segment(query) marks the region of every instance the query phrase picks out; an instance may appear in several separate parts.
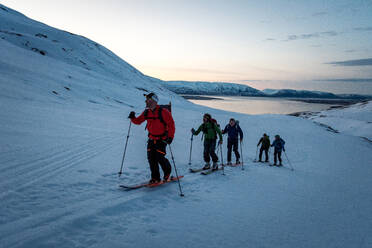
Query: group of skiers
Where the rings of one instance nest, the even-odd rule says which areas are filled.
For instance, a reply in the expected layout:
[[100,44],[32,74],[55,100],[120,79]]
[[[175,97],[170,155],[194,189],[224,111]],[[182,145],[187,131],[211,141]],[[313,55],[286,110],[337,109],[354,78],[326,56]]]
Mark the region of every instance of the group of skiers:
[[[279,135],[275,135],[275,139],[271,145],[270,146],[270,141],[269,137],[265,132],[257,144],[257,148],[261,143],[261,145],[258,162],[263,162],[262,159],[262,154],[264,150],[265,152],[265,162],[268,162],[268,152],[270,148],[270,147],[274,147],[274,166],[282,166],[282,161],[281,156],[282,150],[285,151],[285,150],[284,146],[285,142]],[[277,160],[279,160],[279,164],[277,164]]]
[[[146,98],[146,109],[137,118],[132,110],[127,118],[130,118],[132,123],[139,125],[147,120],[148,139],[147,144],[147,156],[151,172],[151,177],[150,184],[161,182],[161,178],[158,165],[160,164],[164,174],[163,181],[170,181],[171,167],[169,160],[165,157],[166,153],[166,145],[172,143],[175,132],[175,123],[169,110],[158,105],[158,98],[155,93],[143,94]],[[197,135],[202,131],[204,138],[204,150],[203,155],[205,163],[203,170],[211,169],[210,161],[212,160],[212,170],[218,170],[218,157],[215,151],[216,147],[217,138],[219,138],[218,145],[222,145],[223,141],[223,134],[227,134],[228,138],[227,145],[227,165],[232,165],[231,159],[233,150],[236,160],[236,165],[240,164],[240,155],[238,149],[238,143],[243,141],[243,132],[239,125],[239,122],[232,118],[222,131],[216,121],[210,114],[205,113],[203,117],[203,122],[196,131],[193,127],[191,130],[192,135]],[[270,146],[270,140],[268,135],[264,134],[257,145],[257,148],[261,143],[259,158],[258,162],[262,162],[262,154],[265,150],[265,162],[268,162],[268,151],[270,147],[274,147],[274,165],[282,166],[281,154],[285,143],[277,134],[274,141]],[[276,163],[279,159],[279,164]]]
[[238,151],[238,147],[239,135],[241,143],[243,139],[243,132],[238,124],[232,117],[229,122],[221,132],[219,124],[212,118],[210,114],[206,113],[203,117],[203,122],[195,132],[195,129],[191,129],[192,135],[198,135],[202,130],[204,137],[204,160],[206,164],[203,168],[205,170],[210,169],[210,157],[212,158],[213,164],[212,169],[217,171],[218,167],[218,157],[215,152],[217,136],[218,133],[219,139],[219,144],[222,145],[223,141],[222,134],[228,133],[228,141],[227,148],[228,146],[227,161],[227,165],[231,165],[231,158],[232,150],[234,151],[236,159],[236,164],[240,164],[240,155]]

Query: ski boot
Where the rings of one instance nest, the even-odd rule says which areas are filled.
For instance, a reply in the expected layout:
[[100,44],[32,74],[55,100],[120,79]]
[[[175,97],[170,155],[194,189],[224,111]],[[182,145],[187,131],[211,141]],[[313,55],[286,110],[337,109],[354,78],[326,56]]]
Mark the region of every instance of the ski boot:
[[170,177],[171,179],[170,174],[166,174],[168,175],[164,175],[163,180],[165,182],[170,181]]
[[218,170],[218,166],[217,162],[213,162],[212,170],[214,170],[212,171]]
[[210,163],[206,163],[204,167],[203,166],[203,170],[207,170],[210,169]]
[[149,184],[155,184],[160,183],[161,180],[159,179],[150,179],[148,183]]

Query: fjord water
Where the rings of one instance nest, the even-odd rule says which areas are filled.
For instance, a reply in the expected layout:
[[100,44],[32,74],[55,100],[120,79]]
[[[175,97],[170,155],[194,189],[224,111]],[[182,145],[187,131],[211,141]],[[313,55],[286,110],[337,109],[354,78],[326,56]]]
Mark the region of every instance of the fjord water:
[[331,104],[309,103],[282,98],[253,97],[233,96],[213,96],[213,99],[203,100],[198,100],[190,99],[190,101],[196,104],[205,106],[217,109],[248,114],[288,114],[297,112],[310,111],[316,112],[328,109],[330,107],[336,104]]

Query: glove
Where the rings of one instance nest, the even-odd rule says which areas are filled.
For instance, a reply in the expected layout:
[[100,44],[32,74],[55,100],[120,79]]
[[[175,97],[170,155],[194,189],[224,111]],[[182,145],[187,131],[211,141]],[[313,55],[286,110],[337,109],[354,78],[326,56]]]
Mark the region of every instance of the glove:
[[193,127],[191,130],[192,135],[193,134],[195,133],[195,129]]
[[284,147],[283,148],[284,153],[286,151]]
[[130,119],[135,118],[135,112],[133,111],[131,111],[128,117]]
[[166,140],[165,140],[167,144],[171,144],[173,140],[173,138],[169,137],[167,137]]

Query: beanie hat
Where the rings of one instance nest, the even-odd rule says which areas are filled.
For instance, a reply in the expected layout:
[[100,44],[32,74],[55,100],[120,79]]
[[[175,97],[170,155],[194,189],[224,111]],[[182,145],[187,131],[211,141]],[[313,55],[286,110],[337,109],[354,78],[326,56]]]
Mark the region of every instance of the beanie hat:
[[144,95],[146,98],[154,100],[156,102],[158,102],[158,96],[154,93],[152,92],[148,94],[144,94]]

